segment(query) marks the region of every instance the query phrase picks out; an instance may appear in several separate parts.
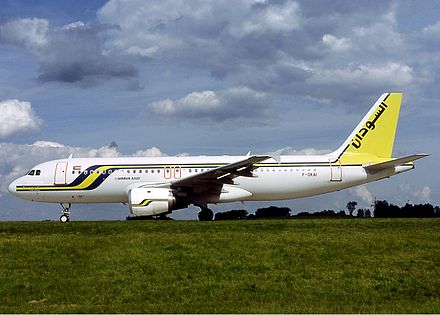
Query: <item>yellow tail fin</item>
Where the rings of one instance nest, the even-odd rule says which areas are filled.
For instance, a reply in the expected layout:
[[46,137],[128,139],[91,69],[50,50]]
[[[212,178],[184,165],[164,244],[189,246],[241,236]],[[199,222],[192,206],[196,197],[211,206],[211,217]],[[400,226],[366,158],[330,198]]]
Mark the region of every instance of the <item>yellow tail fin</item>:
[[394,141],[403,93],[385,93],[379,98],[367,114],[358,125],[340,148],[333,153],[339,157],[342,164],[359,164],[385,161],[391,159]]

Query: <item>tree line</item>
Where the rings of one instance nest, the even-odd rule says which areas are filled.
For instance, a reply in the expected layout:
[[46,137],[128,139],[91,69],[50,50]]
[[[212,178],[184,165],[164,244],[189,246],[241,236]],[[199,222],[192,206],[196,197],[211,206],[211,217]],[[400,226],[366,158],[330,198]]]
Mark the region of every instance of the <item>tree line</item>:
[[255,214],[249,214],[248,211],[242,209],[238,210],[231,210],[223,212],[217,212],[213,220],[247,220],[269,218],[349,218],[353,217],[364,218],[369,218],[374,216],[376,218],[403,218],[440,217],[440,207],[429,204],[419,204],[413,205],[408,203],[401,207],[389,203],[385,200],[376,200],[373,206],[375,210],[365,209],[356,209],[357,202],[353,201],[348,202],[346,206],[347,213],[345,210],[336,211],[332,210],[326,210],[315,212],[303,211],[291,216],[291,209],[287,207],[278,207],[272,206],[265,208],[260,208],[256,210]]
[[407,203],[402,207],[388,203],[386,200],[377,200],[374,205],[374,216],[379,218],[395,218],[418,217],[440,217],[440,207],[428,203],[424,204],[418,204],[414,205]]
[[[291,209],[287,207],[279,207],[273,206],[257,209],[255,214],[249,214],[247,210],[242,209],[219,212],[215,214],[214,220],[218,221],[223,220],[249,220],[271,218],[287,218],[296,219],[307,218],[368,218],[372,217],[379,218],[411,218],[434,217],[440,217],[440,207],[428,203],[424,204],[419,204],[413,205],[408,203],[401,207],[390,203],[385,200],[376,200],[373,206],[373,212],[369,209],[356,209],[357,201],[351,201],[346,204],[346,210],[341,210],[337,211],[333,210],[314,211],[310,212],[304,211],[294,215],[291,214]],[[125,219],[130,220],[173,220],[163,213],[162,215],[153,217],[129,216]]]

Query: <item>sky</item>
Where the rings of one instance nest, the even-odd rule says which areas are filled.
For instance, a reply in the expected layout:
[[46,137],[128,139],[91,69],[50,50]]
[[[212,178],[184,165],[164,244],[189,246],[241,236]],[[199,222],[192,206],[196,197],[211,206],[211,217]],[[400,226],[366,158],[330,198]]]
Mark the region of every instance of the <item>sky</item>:
[[[407,202],[440,204],[439,168],[435,165],[440,152],[440,97],[440,1],[292,1],[238,0],[234,1],[76,0],[0,0],[0,220],[57,220],[62,208],[56,204],[40,204],[16,199],[7,192],[8,183],[42,161],[67,157],[72,153],[77,157],[204,155],[244,155],[249,151],[258,154],[278,151],[287,154],[323,154],[338,148],[380,95],[385,92],[405,92],[394,148],[393,156],[428,153],[432,156],[416,162],[416,170],[375,183],[317,197],[266,203],[236,203],[212,207],[214,212],[243,208],[252,213],[259,207],[271,205],[288,206],[295,212],[344,209],[347,201],[356,200],[359,207],[369,207],[376,197],[402,206]],[[74,220],[124,219],[129,213],[125,205],[74,205],[71,212]],[[172,218],[194,220],[199,209],[192,207],[174,212]]]

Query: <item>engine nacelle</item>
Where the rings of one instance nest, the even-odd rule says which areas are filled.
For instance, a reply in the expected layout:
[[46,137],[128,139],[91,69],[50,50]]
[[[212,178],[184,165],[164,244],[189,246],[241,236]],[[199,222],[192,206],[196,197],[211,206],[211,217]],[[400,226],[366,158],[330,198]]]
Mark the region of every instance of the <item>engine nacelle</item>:
[[131,213],[135,215],[146,216],[151,216],[169,212],[175,209],[176,203],[176,198],[174,197],[171,189],[163,188],[144,188],[134,188],[130,190],[128,194],[129,200],[129,209]]

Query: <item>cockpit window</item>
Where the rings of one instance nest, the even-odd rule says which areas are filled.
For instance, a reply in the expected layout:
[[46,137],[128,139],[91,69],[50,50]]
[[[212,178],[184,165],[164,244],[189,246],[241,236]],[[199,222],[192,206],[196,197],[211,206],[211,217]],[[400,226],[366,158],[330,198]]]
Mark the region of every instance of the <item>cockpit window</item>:
[[41,174],[41,170],[32,170],[28,172],[27,175],[32,176],[40,176]]

